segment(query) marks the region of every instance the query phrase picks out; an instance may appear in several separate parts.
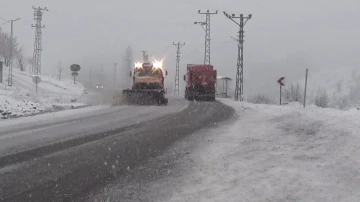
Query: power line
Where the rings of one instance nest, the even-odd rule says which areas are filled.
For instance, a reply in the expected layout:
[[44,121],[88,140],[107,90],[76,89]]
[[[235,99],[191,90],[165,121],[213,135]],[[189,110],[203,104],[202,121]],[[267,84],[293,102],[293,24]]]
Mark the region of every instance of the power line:
[[181,58],[184,58],[188,56],[193,53],[197,52],[198,51],[202,48],[203,48],[205,44],[202,44],[202,45],[196,48],[189,52],[185,55]]
[[179,42],[177,43],[173,42],[173,44],[176,48],[177,49],[176,54],[177,52],[176,61],[176,66],[175,83],[175,88],[174,95],[179,95],[179,70],[180,56],[180,52],[181,54],[180,50],[184,45],[185,47],[185,43],[181,43]]
[[[205,32],[205,49],[204,60],[204,64],[211,64],[210,57],[210,16],[214,14],[216,14],[218,13],[217,9],[215,12],[210,13],[208,9],[207,12],[202,12],[199,10],[198,9],[198,14],[205,14],[206,17],[206,21],[204,22],[194,22],[194,24],[200,24],[204,30]],[[205,28],[204,26],[205,24]]]
[[6,21],[6,23],[10,21],[0,16],[0,20],[1,19],[4,21]]
[[[236,39],[238,42],[238,53],[237,62],[236,81],[235,96],[235,100],[238,101],[240,97],[240,101],[243,101],[243,94],[244,92],[243,87],[244,83],[243,76],[243,53],[244,33],[244,27],[246,23],[252,16],[252,14],[250,14],[246,17],[244,17],[242,13],[238,16],[235,16],[235,14],[230,15],[224,11],[224,15],[229,19],[239,26],[239,32],[238,39]],[[239,23],[233,19],[240,19]]]
[[34,20],[36,21],[36,25],[34,25],[32,24],[31,26],[36,28],[35,35],[34,49],[33,58],[32,69],[32,73],[36,75],[40,75],[41,73],[41,54],[42,48],[41,43],[42,37],[42,33],[41,29],[46,27],[45,26],[41,24],[43,12],[49,10],[45,7],[46,8],[37,7],[39,8],[32,7],[34,10]]
[[[194,53],[198,51],[202,48],[203,48],[205,44],[202,44],[202,45],[194,49],[189,52],[188,52],[183,56],[181,57],[184,58],[185,58]],[[232,40],[230,41],[226,40],[228,41],[221,42],[223,43],[217,45],[217,46],[214,47],[217,48],[218,48],[222,46],[233,42]]]
[[6,21],[8,22],[1,23],[0,25],[3,25],[9,23],[11,21]]

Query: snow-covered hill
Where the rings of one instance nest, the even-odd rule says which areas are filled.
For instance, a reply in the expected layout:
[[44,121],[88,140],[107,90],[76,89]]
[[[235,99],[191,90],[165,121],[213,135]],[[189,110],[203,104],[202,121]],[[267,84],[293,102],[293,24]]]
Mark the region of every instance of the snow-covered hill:
[[22,72],[16,69],[13,72],[13,86],[7,86],[7,67],[4,70],[4,83],[0,83],[0,118],[17,117],[40,113],[48,111],[53,111],[70,108],[74,108],[79,106],[86,105],[83,101],[83,94],[84,88],[82,84],[77,82],[74,85],[74,82],[70,80],[62,80],[60,81],[53,77],[49,76],[41,76],[41,81],[38,85],[38,93],[36,93],[36,87],[32,80],[33,75],[26,72]]
[[[313,103],[317,92],[325,90],[330,100],[328,105],[333,108],[343,109],[347,109],[352,107],[359,106],[360,102],[360,68],[348,67],[337,67],[335,68],[327,68],[317,72],[313,73],[309,71],[308,82],[308,92],[307,103]],[[305,80],[302,80],[298,83],[303,84]]]

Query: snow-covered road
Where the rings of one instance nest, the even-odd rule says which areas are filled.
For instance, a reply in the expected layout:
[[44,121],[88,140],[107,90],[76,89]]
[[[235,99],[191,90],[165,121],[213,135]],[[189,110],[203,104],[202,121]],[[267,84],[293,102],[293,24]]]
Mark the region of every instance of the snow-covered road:
[[[315,201],[331,201],[335,202],[344,201],[360,202],[360,160],[360,111],[356,110],[344,111],[317,108],[310,106],[304,110],[300,105],[281,106],[259,105],[244,103],[239,103],[229,100],[221,100],[226,104],[232,106],[236,111],[238,116],[224,125],[214,129],[205,129],[188,137],[171,148],[162,156],[137,171],[145,174],[134,174],[134,179],[109,185],[103,192],[92,197],[92,201],[101,200],[115,201],[121,197],[127,201],[244,201],[248,202],[273,201]],[[154,172],[161,174],[154,176]],[[150,174],[154,177],[146,178]],[[151,171],[141,171],[147,169]]]
[[30,117],[26,117],[12,120],[5,120],[0,123],[0,157],[33,149],[57,142],[88,135],[100,133],[116,129],[146,121],[158,118],[162,116],[180,111],[187,107],[188,102],[181,98],[170,98],[168,106],[120,106],[116,107],[104,106],[97,106],[40,115]]
[[[63,111],[56,122],[52,124],[40,117],[37,124],[33,126],[29,123],[13,125],[9,124],[7,133],[1,135],[0,148],[8,147],[1,152],[9,155],[0,156],[0,200],[9,201],[84,201],[91,193],[101,189],[112,179],[121,179],[132,174],[131,170],[139,168],[149,160],[160,155],[172,144],[191,134],[204,128],[211,127],[222,121],[226,120],[234,114],[233,109],[219,102],[193,102],[189,103],[182,98],[175,99],[169,98],[169,106],[131,106],[104,108],[100,107],[86,112],[85,108],[71,120],[66,120],[70,112]],[[10,150],[14,154],[7,154]],[[9,144],[17,146],[12,148]],[[51,115],[40,115],[45,117]],[[30,134],[25,131],[32,131]]]

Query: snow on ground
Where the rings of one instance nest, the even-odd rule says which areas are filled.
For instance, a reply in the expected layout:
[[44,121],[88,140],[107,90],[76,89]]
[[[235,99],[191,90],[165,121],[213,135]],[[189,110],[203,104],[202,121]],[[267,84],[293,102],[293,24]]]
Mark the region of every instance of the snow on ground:
[[[22,72],[14,68],[13,75],[13,86],[7,86],[7,78],[4,83],[0,84],[0,118],[9,118],[36,114],[48,111],[57,111],[57,110],[73,108],[86,105],[83,93],[84,87],[79,83],[74,84],[73,81],[64,79],[60,81],[53,77],[49,76],[41,76],[41,81],[38,85],[38,92],[36,95],[36,87],[32,80],[32,75],[26,72]],[[4,71],[6,72],[6,67]]]
[[223,99],[222,102],[233,107],[236,111],[238,116],[226,124],[217,128],[203,131],[190,137],[186,144],[196,143],[196,147],[189,152],[190,158],[179,163],[180,170],[172,169],[179,174],[152,182],[151,188],[146,189],[159,201],[249,201],[253,202],[264,201],[335,201],[360,201],[360,157],[360,111],[356,109],[345,111],[330,109],[323,109],[312,106],[304,109],[299,105],[293,103],[287,106],[258,105]]
[[70,110],[59,111],[51,113],[39,114],[29,117],[24,117],[20,119],[10,119],[4,120],[0,122],[0,127],[4,130],[8,128],[12,129],[17,128],[15,129],[19,129],[23,127],[28,127],[29,125],[34,126],[39,125],[43,125],[47,123],[54,123],[66,120],[70,121],[69,120],[82,118],[96,115],[105,110],[110,111],[114,109],[109,109],[111,105],[95,105],[97,106],[92,106]]

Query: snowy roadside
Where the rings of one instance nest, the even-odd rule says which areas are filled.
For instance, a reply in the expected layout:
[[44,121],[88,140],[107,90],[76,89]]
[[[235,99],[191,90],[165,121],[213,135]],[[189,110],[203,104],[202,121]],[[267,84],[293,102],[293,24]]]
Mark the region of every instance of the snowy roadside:
[[183,176],[176,180],[176,189],[171,189],[172,196],[163,201],[335,201],[360,201],[360,195],[359,186],[360,182],[360,163],[359,159],[360,151],[360,114],[359,110],[342,111],[310,107],[304,110],[299,106],[282,106],[256,105],[245,103],[239,103],[229,100],[221,100],[226,104],[235,108],[239,116],[235,124],[227,125],[211,131],[203,137],[212,141],[204,141],[195,149],[191,153],[191,157],[195,165]]
[[42,81],[39,83],[37,93],[36,92],[36,87],[32,80],[33,75],[15,69],[13,79],[13,85],[9,86],[5,84],[0,84],[0,119],[7,119],[28,116],[50,112],[53,112],[62,110],[71,109],[87,106],[89,95],[83,94],[84,88],[80,83],[74,84],[72,81],[64,79],[60,81],[50,76],[41,76]]
[[106,188],[103,195],[113,198],[123,197],[123,194],[149,201],[290,201],[360,201],[360,163],[359,159],[360,153],[360,111],[356,110],[342,111],[312,107],[304,109],[297,105],[282,106],[260,105],[245,103],[240,103],[225,99],[220,101],[235,108],[238,115],[228,122],[216,128],[204,130],[192,135],[176,144],[161,158],[168,159],[172,157],[171,161],[156,160],[154,171],[162,176],[145,183],[124,185],[121,191],[115,186]]
[[36,114],[30,117],[23,117],[20,119],[8,119],[0,121],[0,126],[3,130],[7,129],[5,127],[16,128],[17,129],[30,125],[34,126],[38,124],[50,123],[57,122],[64,120],[78,119],[84,117],[98,114],[100,112],[104,111],[104,109],[107,109],[107,111],[113,110],[114,109],[110,109],[110,105],[97,105],[95,106],[91,106],[79,108],[71,110],[65,110],[49,113],[40,114]]

